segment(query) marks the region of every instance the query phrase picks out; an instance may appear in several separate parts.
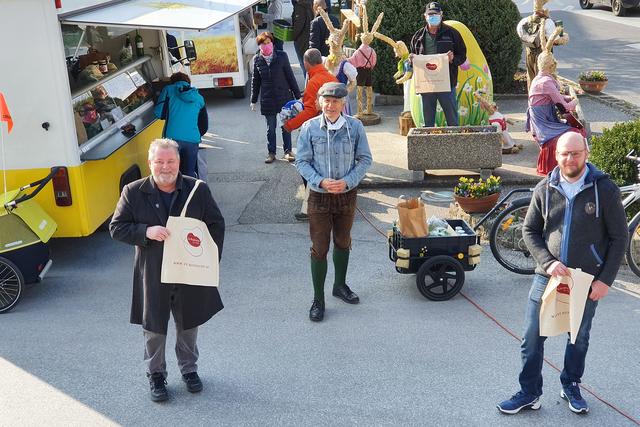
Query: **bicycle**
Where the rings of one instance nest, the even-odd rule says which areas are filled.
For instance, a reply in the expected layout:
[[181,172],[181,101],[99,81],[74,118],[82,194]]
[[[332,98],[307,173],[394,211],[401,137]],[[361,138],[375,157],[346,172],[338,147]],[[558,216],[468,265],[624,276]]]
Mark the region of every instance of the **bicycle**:
[[[497,211],[503,209],[496,218],[490,230],[489,240],[492,253],[498,262],[510,271],[520,274],[530,275],[534,273],[536,263],[524,243],[522,235],[522,228],[527,210],[529,206],[533,189],[515,189],[510,192],[490,211],[475,225],[475,230]],[[625,253],[625,257],[630,268],[640,278],[640,211],[628,222],[629,240]],[[637,183],[619,187],[623,198],[622,203],[625,210],[635,203],[640,200],[640,156],[636,156],[634,149],[625,156],[626,159],[634,162],[638,170]],[[514,193],[530,193],[529,197],[519,198],[510,203],[506,203]]]
[[[536,264],[535,260],[526,246],[522,234],[522,229],[533,191],[533,188],[512,190],[495,205],[474,227],[474,232],[493,215],[496,211],[501,210],[492,224],[489,235],[490,249],[496,260],[505,268],[517,274],[530,275],[534,274]],[[521,197],[509,202],[512,196],[518,193],[529,193],[528,197]]]

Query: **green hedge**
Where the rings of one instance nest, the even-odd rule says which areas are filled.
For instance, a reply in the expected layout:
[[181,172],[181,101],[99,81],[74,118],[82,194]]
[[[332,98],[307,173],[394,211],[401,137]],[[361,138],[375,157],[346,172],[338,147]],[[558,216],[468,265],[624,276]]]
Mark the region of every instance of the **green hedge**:
[[[636,182],[638,172],[634,163],[623,158],[632,150],[635,150],[636,154],[640,156],[640,119],[617,124],[610,129],[605,129],[602,135],[593,137],[591,143],[590,161],[599,168],[609,174],[616,184],[621,185],[628,185]],[[630,216],[639,210],[638,203],[634,207],[627,212]]]
[[[465,24],[475,36],[489,64],[493,79],[494,93],[507,92],[512,85],[513,76],[521,57],[522,47],[516,32],[516,26],[521,17],[515,4],[510,0],[441,0],[445,19],[457,20]],[[421,27],[425,25],[424,14],[426,0],[369,0],[367,4],[369,20],[372,24],[380,11],[385,13],[380,32],[396,40],[404,40],[408,47],[412,35]],[[374,87],[376,91],[386,94],[402,94],[402,87],[393,81],[392,76],[395,72],[397,63],[392,50],[388,45],[378,40],[374,44],[378,57],[378,64],[374,70]]]

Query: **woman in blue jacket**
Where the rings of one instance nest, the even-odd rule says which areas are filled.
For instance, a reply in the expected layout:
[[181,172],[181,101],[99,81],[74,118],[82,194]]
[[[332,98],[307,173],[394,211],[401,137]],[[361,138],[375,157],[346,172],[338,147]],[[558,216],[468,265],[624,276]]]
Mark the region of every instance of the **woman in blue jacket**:
[[180,173],[197,178],[197,160],[199,144],[202,136],[208,130],[208,117],[204,100],[196,88],[191,86],[190,76],[181,72],[175,72],[170,79],[171,84],[162,90],[154,111],[156,117],[165,120],[163,132],[163,137],[169,138],[176,141],[179,145],[180,163]]
[[[264,163],[272,163],[276,157],[276,137],[277,115],[285,104],[292,99],[299,99],[301,95],[286,53],[279,50],[274,50],[273,37],[271,33],[263,32],[256,39],[260,52],[255,55],[252,79],[251,108],[254,112],[260,94],[260,106],[261,114],[265,116],[267,124],[267,140],[268,156]],[[284,159],[290,162],[296,160],[291,151],[291,134],[282,128],[283,149],[285,154]]]

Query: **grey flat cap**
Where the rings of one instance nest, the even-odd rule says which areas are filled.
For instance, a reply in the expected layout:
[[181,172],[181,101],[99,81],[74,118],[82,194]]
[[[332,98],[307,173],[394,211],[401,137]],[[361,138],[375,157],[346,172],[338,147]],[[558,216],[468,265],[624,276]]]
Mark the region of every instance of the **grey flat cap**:
[[318,96],[331,97],[338,98],[342,98],[348,95],[347,87],[342,83],[336,82],[328,82],[321,87],[318,92]]

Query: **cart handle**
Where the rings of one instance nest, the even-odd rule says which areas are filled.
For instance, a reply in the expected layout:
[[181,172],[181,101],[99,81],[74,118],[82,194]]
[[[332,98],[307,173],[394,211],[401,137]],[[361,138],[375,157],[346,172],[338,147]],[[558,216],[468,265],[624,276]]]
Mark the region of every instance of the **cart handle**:
[[35,190],[28,194],[23,195],[15,200],[5,203],[4,206],[7,211],[11,211],[17,207],[17,205],[34,197],[41,191],[44,187],[57,173],[61,168],[60,166],[51,168],[51,172],[45,177],[41,179],[26,185],[19,188],[19,191],[22,192],[30,188],[38,186]]

